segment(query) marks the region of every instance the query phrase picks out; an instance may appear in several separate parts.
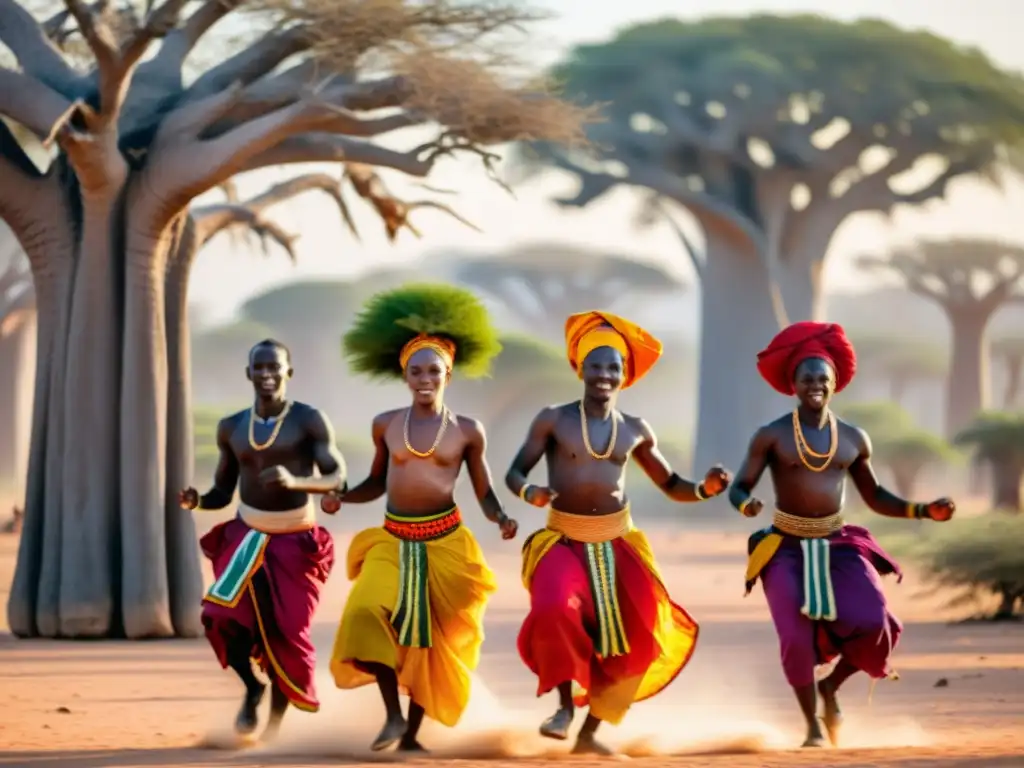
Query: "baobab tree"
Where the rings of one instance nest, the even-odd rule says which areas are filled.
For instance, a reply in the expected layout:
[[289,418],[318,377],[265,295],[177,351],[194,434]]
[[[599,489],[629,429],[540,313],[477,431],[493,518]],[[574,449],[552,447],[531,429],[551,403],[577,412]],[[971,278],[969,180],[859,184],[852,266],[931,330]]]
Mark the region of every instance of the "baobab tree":
[[[0,489],[12,496],[15,508],[23,508],[24,478],[26,473],[32,403],[32,370],[34,363],[36,333],[35,304],[28,265],[20,248],[9,233],[0,234],[0,249],[4,252],[0,259],[0,358],[0,423],[4,424],[0,438]],[[7,229],[0,224],[0,230]]]
[[[20,68],[0,68],[0,115],[25,127],[53,150],[52,163],[40,170],[5,125],[0,126],[0,214],[19,239],[32,267],[39,321],[38,359],[24,531],[8,610],[9,624],[16,635],[153,637],[198,633],[199,579],[192,522],[173,506],[168,457],[188,428],[168,424],[170,391],[184,379],[173,367],[180,358],[186,277],[198,245],[196,221],[187,214],[191,200],[242,172],[289,163],[342,162],[354,170],[386,166],[420,178],[429,174],[438,158],[462,150],[491,161],[485,146],[521,140],[575,141],[590,111],[506,82],[492,62],[473,58],[487,32],[506,30],[526,17],[517,6],[491,3],[237,0],[163,0],[137,20],[128,9],[64,0],[65,12],[40,22],[16,0],[0,0],[0,36]],[[250,44],[206,67],[186,84],[184,73],[190,55],[215,23],[244,13]],[[437,133],[432,140],[406,151],[386,147],[375,140],[410,126]],[[77,31],[80,52],[65,56],[47,37]],[[73,66],[83,52],[86,68]]]
[[1024,246],[990,240],[964,239],[923,240],[911,246],[897,248],[883,256],[860,256],[857,261],[862,269],[896,275],[910,291],[935,302],[946,314],[952,330],[952,350],[947,376],[946,430],[948,435],[954,435],[972,421],[979,412],[988,408],[990,393],[988,327],[995,312],[1007,303],[1024,301]]
[[1021,494],[1024,483],[1024,414],[999,412],[982,412],[965,428],[957,434],[954,443],[972,448],[979,459],[990,465],[993,477],[993,494],[992,501],[994,508],[1017,513],[1024,512],[1024,499]]
[[[878,19],[847,22],[811,15],[652,21],[626,28],[609,41],[577,46],[554,71],[569,94],[610,104],[607,121],[591,125],[589,148],[579,150],[541,146],[522,152],[527,170],[556,166],[579,179],[578,193],[558,201],[567,206],[587,206],[619,186],[633,187],[658,201],[669,214],[685,208],[703,233],[703,247],[682,238],[694,260],[703,290],[697,467],[716,461],[736,462],[743,453],[748,436],[783,405],[752,373],[753,357],[783,323],[825,318],[821,275],[833,234],[846,219],[861,212],[888,215],[900,205],[920,205],[944,196],[951,181],[964,175],[988,178],[1000,162],[1004,145],[1018,146],[1024,134],[1024,79],[1000,70],[975,49],[962,48],[924,31],[904,31]],[[931,178],[921,178],[919,160],[941,158]]]
[[1004,390],[1002,407],[1006,409],[1014,408],[1020,398],[1022,389],[1022,375],[1024,375],[1024,336],[1019,335],[1013,336],[1007,335],[993,340],[991,347],[993,356],[1001,362],[1005,370],[1006,381]]
[[858,355],[858,367],[862,374],[873,373],[887,379],[889,396],[894,403],[905,406],[907,393],[912,384],[923,381],[934,381],[947,373],[948,362],[944,349],[926,341],[888,336],[877,336],[859,337],[855,335],[852,340]]
[[530,332],[538,332],[561,341],[566,317],[570,314],[597,307],[617,312],[626,312],[655,298],[684,290],[682,282],[661,267],[639,262],[627,256],[556,245],[538,244],[512,251],[500,257],[459,259],[452,270],[455,279],[491,295],[510,309]]

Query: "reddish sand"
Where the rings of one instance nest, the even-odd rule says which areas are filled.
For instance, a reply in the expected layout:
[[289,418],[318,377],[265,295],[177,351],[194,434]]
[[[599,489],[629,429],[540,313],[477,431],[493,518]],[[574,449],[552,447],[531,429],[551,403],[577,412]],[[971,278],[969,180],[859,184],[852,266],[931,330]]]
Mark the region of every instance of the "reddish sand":
[[[668,583],[702,623],[701,643],[692,664],[663,696],[638,706],[620,729],[607,729],[607,739],[642,762],[687,767],[742,768],[764,766],[957,766],[1024,766],[1024,625],[952,624],[938,597],[923,598],[913,572],[899,585],[887,585],[896,610],[909,625],[896,660],[902,680],[878,684],[870,705],[866,681],[852,681],[844,699],[848,722],[844,749],[814,752],[790,750],[801,736],[795,706],[779,672],[775,639],[760,592],[742,599],[742,540],[734,535],[669,533],[654,538]],[[0,633],[0,765],[88,768],[102,766],[318,766],[371,760],[364,747],[377,729],[381,713],[374,689],[338,693],[326,676],[321,682],[322,711],[316,715],[290,713],[278,745],[241,749],[227,736],[239,699],[239,686],[230,673],[219,670],[204,640],[137,643],[22,641]],[[471,710],[456,730],[425,729],[424,737],[438,758],[528,764],[562,758],[567,748],[536,738],[534,730],[553,702],[535,699],[532,680],[515,657],[515,631],[527,603],[518,579],[518,545],[503,546],[489,530],[481,535],[502,585],[488,613],[488,635]],[[317,640],[323,667],[348,584],[340,567],[326,592],[318,618]],[[18,539],[0,536],[0,600],[5,603]],[[339,532],[336,542],[342,552],[348,537]]]

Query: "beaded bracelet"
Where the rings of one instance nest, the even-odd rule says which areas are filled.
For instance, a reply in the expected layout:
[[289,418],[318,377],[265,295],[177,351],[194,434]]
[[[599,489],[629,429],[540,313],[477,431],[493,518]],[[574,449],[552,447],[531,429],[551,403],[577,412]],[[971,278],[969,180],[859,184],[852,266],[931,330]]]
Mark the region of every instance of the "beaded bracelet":
[[700,483],[694,487],[694,495],[698,501],[702,501],[707,500],[708,496],[705,491],[704,484]]
[[925,518],[927,509],[926,505],[916,503],[908,502],[906,506],[906,517],[913,519],[921,520]]
[[529,491],[532,487],[532,484],[526,483],[522,485],[518,494],[519,498],[524,502],[529,503],[526,497]]
[[746,510],[751,500],[749,496],[741,502],[738,506],[738,510],[742,515],[746,516]]

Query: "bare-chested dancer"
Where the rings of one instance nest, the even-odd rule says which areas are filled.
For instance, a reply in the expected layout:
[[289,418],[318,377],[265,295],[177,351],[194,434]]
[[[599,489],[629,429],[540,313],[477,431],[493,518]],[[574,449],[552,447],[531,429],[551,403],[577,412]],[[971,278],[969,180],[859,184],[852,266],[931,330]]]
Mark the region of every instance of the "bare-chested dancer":
[[[842,717],[836,693],[844,682],[859,670],[878,680],[891,675],[890,659],[903,627],[888,609],[878,576],[900,571],[865,528],[844,524],[842,513],[847,473],[868,507],[881,516],[949,521],[956,508],[946,497],[927,504],[908,503],[880,485],[871,464],[871,441],[863,431],[836,418],[829,408],[831,397],[849,384],[856,371],[855,353],[840,325],[802,321],[784,329],[758,357],[758,371],[776,391],[797,397],[797,408],[758,430],[728,495],[732,503],[743,514],[752,518],[762,510],[762,502],[751,495],[766,468],[770,471],[778,503],[771,526],[750,537],[747,592],[760,576],[778,636],[784,673],[794,690],[807,725],[804,747],[822,747],[826,741],[817,717],[817,693],[823,698],[825,727],[830,741],[837,745]],[[815,666],[839,658],[833,671],[815,687]]]
[[[662,344],[636,325],[608,312],[587,312],[570,317],[565,325],[569,362],[585,383],[581,401],[545,408],[535,420],[505,479],[509,489],[530,505],[550,508],[546,528],[532,534],[523,549],[523,577],[531,596],[531,609],[522,627],[517,644],[524,663],[538,676],[538,696],[557,688],[560,699],[558,711],[541,725],[541,735],[566,740],[577,704],[590,706],[574,748],[575,753],[611,754],[594,736],[601,721],[619,723],[633,703],[656,695],[676,677],[691,657],[699,631],[695,620],[671,600],[657,570],[650,545],[643,533],[633,527],[625,486],[625,471],[631,457],[669,498],[682,503],[703,501],[724,491],[730,478],[724,468],[711,468],[700,485],[676,475],[660,452],[653,429],[642,419],[615,410],[617,394],[643,377],[661,356]],[[549,487],[528,484],[526,475],[545,457]]]
[[[477,666],[483,635],[482,620],[486,603],[497,584],[453,497],[456,481],[465,463],[476,496],[487,519],[499,525],[503,539],[514,538],[518,525],[502,511],[485,457],[486,439],[481,423],[449,411],[443,398],[453,370],[469,375],[486,373],[491,357],[501,349],[484,308],[470,292],[444,285],[412,285],[373,297],[345,338],[345,351],[355,371],[403,379],[412,393],[412,406],[379,414],[373,421],[372,434],[376,451],[369,477],[344,494],[324,497],[322,508],[335,513],[342,503],[368,503],[386,495],[387,511],[383,526],[362,531],[354,539],[348,552],[348,576],[355,581],[343,612],[330,665],[338,688],[351,688],[377,682],[386,710],[386,722],[371,748],[423,752],[417,737],[424,716],[451,727],[461,718],[470,697],[470,673]],[[408,717],[403,716],[398,691],[410,694]]]
[[310,496],[344,487],[345,470],[328,417],[308,404],[286,401],[286,384],[293,374],[288,350],[278,342],[266,339],[252,348],[246,372],[255,389],[254,407],[224,418],[216,428],[219,457],[212,488],[201,496],[193,487],[180,492],[180,503],[185,509],[220,510],[232,502],[237,484],[240,492],[239,516],[210,530],[200,541],[202,551],[212,562],[216,580],[203,601],[203,621],[208,639],[223,667],[235,670],[247,689],[236,722],[236,731],[247,735],[257,729],[257,709],[266,687],[254,674],[252,659],[256,660],[272,681],[271,715],[263,738],[274,737],[289,703],[305,711],[316,711],[319,707],[314,684],[315,652],[310,637],[310,626],[322,584],[326,581],[335,559],[331,534],[318,526]]

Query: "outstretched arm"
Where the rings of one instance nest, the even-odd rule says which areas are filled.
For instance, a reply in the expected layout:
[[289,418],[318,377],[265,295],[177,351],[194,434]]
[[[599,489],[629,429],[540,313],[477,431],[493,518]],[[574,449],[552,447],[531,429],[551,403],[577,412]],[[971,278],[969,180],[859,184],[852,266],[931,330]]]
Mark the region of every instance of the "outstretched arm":
[[349,503],[364,503],[376,500],[385,494],[389,461],[389,452],[385,439],[385,433],[391,416],[388,412],[377,416],[373,421],[372,430],[372,437],[375,448],[375,454],[368,477],[353,488],[343,493],[341,497],[342,502]]
[[633,450],[633,458],[651,480],[673,501],[687,503],[705,500],[716,494],[704,488],[704,484],[685,479],[672,470],[671,466],[658,447],[656,435],[648,423],[642,419],[637,419],[641,435],[641,441]]
[[309,414],[307,430],[313,444],[314,462],[321,476],[295,477],[291,486],[293,490],[321,494],[342,489],[346,483],[346,470],[344,460],[336,445],[335,433],[327,416],[315,409]]
[[850,465],[849,473],[859,493],[867,506],[876,513],[887,517],[900,518],[920,518],[927,517],[927,505],[913,503],[901,498],[881,485],[871,464],[872,446],[870,439],[863,430],[853,429],[858,445],[858,458]]
[[225,418],[219,422],[217,430],[218,463],[214,475],[214,483],[211,489],[200,497],[197,509],[204,510],[217,510],[222,509],[230,504],[234,496],[236,486],[239,475],[239,464],[230,443],[230,438],[236,424],[229,418]]
[[477,420],[459,417],[464,432],[467,436],[468,442],[464,457],[474,491],[485,517],[489,520],[500,525],[507,517],[495,492],[491,473],[486,458],[486,437],[483,426]]
[[767,427],[763,427],[755,433],[749,444],[747,453],[728,492],[729,501],[741,513],[752,516],[760,512],[760,502],[753,497],[752,493],[768,465],[774,439]]
[[528,475],[544,456],[550,441],[554,435],[555,425],[557,421],[557,409],[550,407],[545,407],[535,418],[531,425],[526,440],[514,458],[505,478],[506,485],[511,492],[523,498],[525,490],[529,484],[527,480]]

